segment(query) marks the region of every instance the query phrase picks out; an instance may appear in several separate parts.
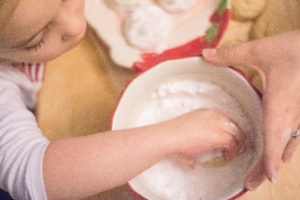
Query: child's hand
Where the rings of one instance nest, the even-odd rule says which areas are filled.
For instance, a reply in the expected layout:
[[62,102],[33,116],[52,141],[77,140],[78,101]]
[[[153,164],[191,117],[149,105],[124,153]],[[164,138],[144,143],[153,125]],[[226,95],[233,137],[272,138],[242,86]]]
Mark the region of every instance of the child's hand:
[[193,156],[200,153],[207,152],[218,149],[224,149],[224,156],[227,160],[231,160],[238,153],[244,150],[245,139],[243,134],[236,124],[233,122],[225,115],[212,110],[206,109],[201,109],[176,118],[172,120],[163,123],[171,129],[169,139],[175,147],[175,152],[183,156],[185,161],[188,166],[192,167],[194,162]]

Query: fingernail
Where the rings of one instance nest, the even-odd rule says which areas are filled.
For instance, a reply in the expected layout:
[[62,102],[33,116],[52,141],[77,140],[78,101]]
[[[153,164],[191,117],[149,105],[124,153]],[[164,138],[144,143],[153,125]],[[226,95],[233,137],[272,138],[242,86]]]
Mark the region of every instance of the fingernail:
[[216,55],[216,49],[204,49],[202,53],[204,57],[211,57]]
[[276,183],[278,174],[278,172],[275,168],[271,173],[272,174],[268,177],[270,182],[275,183]]

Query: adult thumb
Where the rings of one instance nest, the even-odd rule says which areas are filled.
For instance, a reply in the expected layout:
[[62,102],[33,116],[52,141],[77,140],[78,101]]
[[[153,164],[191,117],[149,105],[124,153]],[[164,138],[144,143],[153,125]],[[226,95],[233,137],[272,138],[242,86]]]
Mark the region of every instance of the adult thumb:
[[228,66],[245,65],[250,67],[257,68],[255,65],[255,58],[257,57],[254,50],[253,46],[253,42],[248,42],[246,43],[241,44],[225,47],[223,47],[215,49],[204,49],[202,53],[203,57],[206,61],[216,65],[223,66]]

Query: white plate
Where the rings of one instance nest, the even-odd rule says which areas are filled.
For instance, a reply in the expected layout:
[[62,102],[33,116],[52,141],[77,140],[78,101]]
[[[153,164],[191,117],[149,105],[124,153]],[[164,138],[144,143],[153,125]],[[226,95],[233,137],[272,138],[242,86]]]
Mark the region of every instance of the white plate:
[[[149,59],[149,55],[153,56],[155,54],[148,54],[144,55],[142,51],[129,45],[124,38],[122,32],[122,18],[124,17],[106,6],[103,0],[86,0],[85,13],[88,22],[94,29],[98,35],[106,44],[110,49],[110,53],[113,60],[116,64],[129,68],[134,68],[139,70],[151,67],[165,60],[194,56],[198,53],[200,56],[203,45],[195,48],[195,43],[190,44],[188,51],[186,47],[176,49],[176,51],[183,52],[170,55],[157,55]],[[222,4],[226,9],[220,16],[216,23],[220,25],[216,34],[213,29],[211,32],[215,37],[205,46],[216,46],[223,34],[229,20],[229,14],[228,10],[229,4],[229,0],[199,0],[198,4],[190,10],[180,14],[170,14],[173,24],[173,28],[171,33],[167,42],[167,49],[171,49],[185,44],[200,37],[204,37],[207,31],[212,24],[211,17],[219,7]],[[142,62],[142,65],[135,65],[137,62]],[[147,57],[147,59],[143,61],[143,57]],[[203,42],[202,40],[198,42]]]

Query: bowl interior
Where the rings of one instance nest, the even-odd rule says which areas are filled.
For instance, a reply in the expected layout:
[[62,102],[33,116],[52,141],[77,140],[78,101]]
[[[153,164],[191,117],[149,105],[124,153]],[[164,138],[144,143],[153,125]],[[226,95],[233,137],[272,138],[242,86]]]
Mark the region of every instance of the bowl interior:
[[[237,100],[243,109],[252,126],[254,133],[255,154],[251,163],[250,170],[256,164],[262,152],[262,136],[261,132],[262,110],[260,98],[244,77],[231,69],[227,68],[216,67],[205,62],[200,58],[190,58],[165,62],[141,74],[130,83],[124,92],[121,98],[113,117],[112,126],[112,130],[117,130],[135,127],[135,124],[140,113],[144,109],[149,105],[151,95],[163,82],[175,80],[182,77],[188,77],[197,81],[206,81],[213,82],[221,86]],[[154,194],[143,185],[143,180],[137,177],[129,182],[133,189],[144,197],[151,200],[164,200]],[[243,190],[243,179],[238,189],[236,189],[227,193],[224,199],[229,198],[237,194]]]

